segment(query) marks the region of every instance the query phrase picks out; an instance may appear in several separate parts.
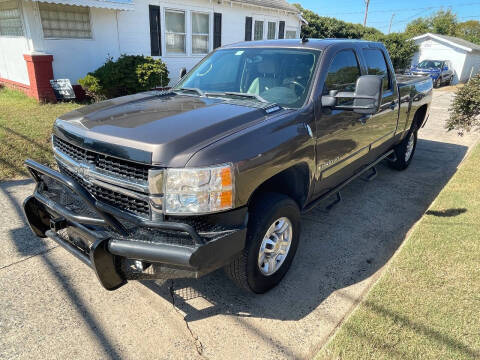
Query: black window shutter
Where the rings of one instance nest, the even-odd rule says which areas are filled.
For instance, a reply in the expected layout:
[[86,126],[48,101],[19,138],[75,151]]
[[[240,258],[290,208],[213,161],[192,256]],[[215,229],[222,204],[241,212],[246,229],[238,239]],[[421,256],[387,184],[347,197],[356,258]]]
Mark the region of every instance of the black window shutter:
[[161,56],[161,37],[160,14],[160,6],[149,5],[150,32],[151,42],[151,56]]
[[278,39],[284,39],[285,35],[285,21],[280,21],[279,24],[279,30]]
[[213,49],[217,48],[221,46],[221,42],[222,22],[222,14],[220,13],[214,13],[214,20],[213,39]]
[[252,21],[253,21],[252,17],[246,17],[245,28],[245,41],[251,41],[252,39]]

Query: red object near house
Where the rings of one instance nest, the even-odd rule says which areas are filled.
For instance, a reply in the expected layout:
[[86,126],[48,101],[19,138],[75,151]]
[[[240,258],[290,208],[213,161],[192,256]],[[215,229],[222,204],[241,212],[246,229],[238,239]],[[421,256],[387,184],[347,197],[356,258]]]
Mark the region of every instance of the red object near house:
[[25,60],[30,84],[29,85],[10,80],[8,79],[0,78],[0,83],[4,84],[5,86],[18,89],[24,92],[29,96],[33,97],[40,101],[49,102],[56,102],[56,98],[50,83],[53,78],[53,69],[52,65],[53,59],[53,55],[37,54],[24,54],[23,56]]

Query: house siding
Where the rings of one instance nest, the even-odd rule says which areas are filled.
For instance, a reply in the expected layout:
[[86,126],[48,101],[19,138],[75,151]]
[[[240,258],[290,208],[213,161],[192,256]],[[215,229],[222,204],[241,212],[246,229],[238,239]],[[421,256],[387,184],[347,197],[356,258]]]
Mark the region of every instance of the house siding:
[[480,51],[474,51],[474,52],[470,54],[467,56],[462,74],[462,79],[464,79],[464,81],[468,81],[470,77],[480,72]]
[[28,74],[23,55],[30,53],[40,53],[53,55],[53,70],[54,78],[69,78],[73,84],[78,84],[78,79],[102,65],[108,57],[116,58],[122,54],[151,56],[151,48],[149,13],[149,5],[160,6],[161,18],[161,30],[162,56],[154,58],[160,58],[167,64],[172,85],[178,80],[181,67],[186,67],[188,71],[206,55],[191,55],[191,35],[186,37],[187,54],[183,55],[168,55],[165,50],[165,9],[185,10],[186,16],[187,35],[191,33],[191,11],[197,11],[210,14],[210,26],[209,51],[213,50],[213,27],[214,13],[222,13],[221,42],[224,45],[244,40],[245,28],[245,18],[249,16],[256,20],[263,20],[265,38],[267,33],[267,21],[277,21],[277,37],[279,21],[285,21],[285,30],[295,30],[298,37],[300,33],[300,21],[297,15],[285,11],[227,2],[219,4],[215,1],[201,0],[174,1],[168,0],[136,0],[132,11],[126,11],[98,8],[90,8],[92,39],[44,39],[38,3],[25,0],[21,0],[25,26],[25,37],[12,38],[0,37],[0,47],[7,50],[0,53],[0,76],[29,85]]
[[113,10],[97,8],[90,8],[90,14],[92,30],[92,39],[44,39],[44,51],[54,56],[53,67],[54,78],[69,78],[72,83],[77,83],[78,79],[84,77],[89,71],[93,71],[104,63],[109,56],[115,58],[120,55],[117,30],[116,14],[119,10]]
[[5,79],[22,84],[29,85],[29,79],[26,64],[22,55],[29,52],[28,43],[25,37],[0,37],[0,78]]
[[[160,58],[165,62],[170,73],[171,85],[178,80],[181,67],[186,67],[188,71],[205,56],[188,54],[191,47],[191,38],[187,37],[186,41],[187,55],[168,55],[165,50],[164,26],[165,22],[164,13],[165,9],[182,10],[186,12],[186,19],[187,33],[190,25],[190,11],[206,12],[210,14],[210,50],[213,50],[213,16],[214,12],[222,14],[222,31],[221,35],[222,45],[230,44],[235,42],[244,41],[245,27],[245,18],[250,15],[254,20],[263,20],[265,25],[264,31],[265,37],[267,30],[266,25],[268,21],[276,21],[278,33],[278,21],[286,21],[286,30],[295,30],[300,36],[300,23],[298,17],[294,14],[287,13],[283,10],[266,9],[252,6],[226,3],[220,4],[216,2],[203,0],[191,1],[154,1],[136,0],[134,12],[118,12],[120,53],[150,55],[150,34],[148,5],[160,5],[162,22],[161,42],[163,47],[162,52],[163,56],[154,58]],[[144,19],[143,23],[138,19]]]
[[[27,30],[25,24],[24,16],[22,15],[22,19],[24,36],[0,36],[0,78],[8,80],[20,84],[29,85],[29,80],[27,68],[23,55],[29,52],[30,48],[27,36]],[[19,8],[21,13],[23,13],[22,4],[19,0]]]

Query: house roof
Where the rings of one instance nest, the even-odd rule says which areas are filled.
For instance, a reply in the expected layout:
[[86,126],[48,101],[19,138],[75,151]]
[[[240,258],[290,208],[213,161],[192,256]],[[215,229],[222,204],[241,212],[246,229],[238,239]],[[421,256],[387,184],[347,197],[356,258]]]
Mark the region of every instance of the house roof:
[[133,10],[133,0],[33,0],[35,1],[69,5],[82,6],[102,8],[121,10]]
[[480,51],[480,45],[475,44],[466,40],[456,37],[437,34],[427,33],[413,38],[411,39],[416,40],[420,40],[428,37],[439,40],[445,42],[469,52],[476,51]]
[[[34,0],[32,1],[53,3],[71,5],[104,8],[122,10],[133,10],[133,6],[134,0]],[[294,6],[283,0],[231,0],[232,3],[245,4],[267,8],[272,8],[300,14],[300,11]]]
[[288,3],[287,1],[283,0],[232,0],[232,2],[253,5],[262,7],[273,8],[287,11],[292,12],[299,14],[300,12],[296,7]]

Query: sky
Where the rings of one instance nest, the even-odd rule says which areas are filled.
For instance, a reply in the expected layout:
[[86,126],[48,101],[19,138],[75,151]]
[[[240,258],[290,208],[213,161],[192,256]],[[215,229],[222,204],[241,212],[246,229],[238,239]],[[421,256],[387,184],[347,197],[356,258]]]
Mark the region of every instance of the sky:
[[[388,33],[390,20],[394,13],[391,32],[400,32],[404,30],[407,23],[416,18],[426,16],[441,9],[450,9],[457,14],[459,21],[476,20],[480,20],[480,1],[470,0],[403,0],[399,1],[383,0],[370,0],[367,25],[377,28],[383,32]],[[322,16],[328,16],[333,17],[350,22],[363,24],[365,8],[365,0],[288,0],[293,3],[298,2],[305,8],[312,10]]]

